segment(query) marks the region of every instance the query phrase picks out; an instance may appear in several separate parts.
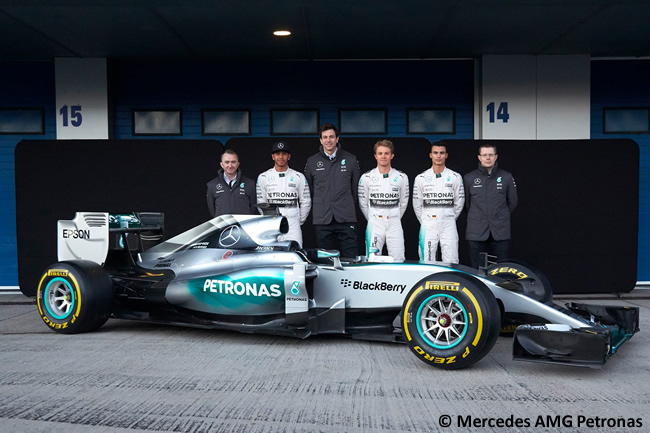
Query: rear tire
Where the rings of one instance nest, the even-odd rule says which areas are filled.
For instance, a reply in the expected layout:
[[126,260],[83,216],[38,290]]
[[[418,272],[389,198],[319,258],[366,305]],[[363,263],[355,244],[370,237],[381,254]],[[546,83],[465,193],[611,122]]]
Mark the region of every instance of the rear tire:
[[111,278],[101,266],[91,261],[78,260],[57,263],[49,267],[43,275],[38,286],[37,303],[39,314],[46,325],[55,332],[70,334],[94,331],[103,325],[109,319],[113,297],[113,287]]
[[405,299],[402,312],[403,334],[409,348],[420,360],[432,366],[443,369],[456,369],[465,368],[480,360],[492,349],[499,335],[500,323],[500,310],[493,294],[482,282],[470,276],[455,272],[445,272],[432,275],[422,280],[413,287]]

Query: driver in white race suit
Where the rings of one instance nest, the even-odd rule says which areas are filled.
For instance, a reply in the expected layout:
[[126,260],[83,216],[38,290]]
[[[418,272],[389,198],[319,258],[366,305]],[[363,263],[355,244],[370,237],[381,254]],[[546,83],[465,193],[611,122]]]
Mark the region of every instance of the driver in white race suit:
[[267,204],[272,207],[278,207],[281,214],[287,218],[289,225],[289,231],[277,240],[295,240],[302,248],[302,238],[301,225],[307,220],[311,207],[310,191],[305,176],[301,173],[289,168],[288,163],[291,156],[290,146],[285,142],[277,142],[272,145],[272,158],[275,162],[274,167],[260,174],[257,180],[257,204]]
[[431,263],[435,262],[438,247],[440,243],[442,262],[449,263],[458,263],[458,235],[456,221],[463,209],[465,198],[462,175],[445,167],[446,160],[448,156],[446,143],[442,141],[433,143],[429,156],[432,161],[432,168],[426,170],[415,178],[413,192],[413,206],[416,216],[421,224],[419,236],[419,248],[420,262]]
[[409,182],[406,174],[391,167],[391,161],[394,156],[394,144],[388,140],[379,140],[374,147],[374,155],[377,162],[377,167],[363,174],[360,179],[358,191],[358,196],[360,208],[363,214],[368,221],[366,232],[366,255],[370,256],[371,248],[376,248],[380,255],[386,243],[389,255],[401,263],[405,258],[404,236],[401,222],[401,218],[405,212],[409,201]]

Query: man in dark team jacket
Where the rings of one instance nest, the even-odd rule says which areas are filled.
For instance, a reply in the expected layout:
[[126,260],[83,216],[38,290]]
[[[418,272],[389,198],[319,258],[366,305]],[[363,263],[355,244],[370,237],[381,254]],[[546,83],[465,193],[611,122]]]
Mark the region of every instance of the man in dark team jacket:
[[313,221],[316,237],[317,247],[325,249],[339,249],[342,257],[356,257],[358,253],[356,226],[356,211],[355,204],[357,200],[360,169],[357,159],[354,155],[341,149],[339,142],[338,130],[334,125],[324,124],[320,130],[320,151],[308,159],[305,168],[305,173],[310,189],[312,199]]
[[498,156],[496,146],[489,144],[482,144],[479,148],[478,158],[479,162],[478,169],[464,175],[465,197],[465,206],[468,210],[466,236],[470,252],[470,265],[476,269],[480,265],[480,252],[487,252],[501,260],[508,257],[511,234],[510,223],[510,215],[517,206],[518,199],[516,185],[512,174],[499,168],[496,162]]
[[222,168],[218,172],[218,176],[207,183],[207,204],[211,217],[218,216],[224,214],[257,214],[256,203],[256,186],[254,181],[242,175],[237,153],[230,149],[226,149],[222,155],[220,164]]

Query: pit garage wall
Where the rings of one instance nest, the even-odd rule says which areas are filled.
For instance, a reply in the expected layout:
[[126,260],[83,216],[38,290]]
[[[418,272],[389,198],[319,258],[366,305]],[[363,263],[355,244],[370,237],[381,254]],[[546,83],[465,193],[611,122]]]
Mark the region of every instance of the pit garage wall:
[[[637,143],[640,151],[639,162],[640,177],[639,182],[639,222],[638,245],[638,281],[650,284],[650,133],[632,134],[610,134],[604,132],[604,109],[620,107],[630,108],[637,107],[650,108],[650,60],[629,59],[631,60],[592,60],[591,77],[591,138],[625,138],[633,140]],[[601,173],[601,183],[607,183],[620,174],[608,163],[601,165],[593,165],[592,170]],[[613,163],[627,157],[616,147],[611,147],[605,150]],[[613,206],[608,212],[614,217],[618,217],[622,211]],[[575,162],[577,164],[586,164],[589,159],[586,155]],[[608,199],[598,193],[593,200]],[[611,230],[617,230],[616,225],[610,224]]]
[[[215,70],[213,65],[177,68],[173,65],[145,64],[111,68],[111,84],[115,97],[116,134],[124,138],[97,148],[98,144],[70,141],[46,142],[40,150],[28,142],[20,143],[19,177],[23,180],[19,189],[19,219],[25,230],[20,239],[34,238],[27,245],[40,244],[38,258],[27,248],[19,248],[20,263],[44,262],[20,276],[21,289],[26,293],[33,292],[38,270],[46,265],[43,256],[54,251],[54,238],[29,228],[53,226],[57,214],[71,214],[73,203],[48,202],[49,215],[39,215],[29,202],[34,186],[26,174],[29,166],[47,178],[55,177],[50,161],[62,157],[75,167],[83,167],[84,171],[58,177],[65,191],[88,209],[105,203],[109,211],[131,202],[131,207],[148,204],[147,209],[136,208],[132,210],[158,210],[167,213],[168,234],[173,235],[207,217],[204,183],[215,175],[221,143],[208,141],[209,137],[201,137],[200,110],[204,108],[248,108],[253,104],[253,137],[229,137],[225,145],[239,150],[244,172],[253,178],[271,165],[269,147],[275,139],[285,139],[294,146],[293,167],[299,169],[318,146],[318,137],[270,137],[270,111],[274,108],[319,108],[321,115],[320,122],[338,123],[338,108],[360,108],[357,101],[367,101],[373,107],[386,108],[389,114],[388,135],[398,147],[394,165],[408,173],[411,183],[416,174],[431,166],[427,156],[431,141],[441,138],[462,138],[467,132],[450,137],[405,137],[404,110],[424,98],[417,91],[420,84],[427,82],[429,105],[471,107],[468,91],[472,65],[442,62],[417,64],[406,75],[418,78],[418,84],[391,87],[392,81],[407,82],[404,70],[399,73],[391,63],[327,64],[333,70],[346,69],[357,73],[337,81],[327,80],[329,71],[317,69],[316,64],[303,65],[273,64],[239,65],[226,71]],[[516,174],[522,198],[513,223],[513,255],[530,261],[547,272],[558,293],[630,291],[636,280],[636,221],[627,221],[623,231],[603,230],[608,207],[613,206],[627,214],[637,215],[636,191],[631,187],[608,203],[592,201],[583,191],[599,180],[598,174],[583,166],[578,170],[569,170],[569,165],[589,151],[594,165],[602,165],[609,158],[602,150],[614,145],[628,155],[624,162],[633,162],[616,170],[626,174],[616,180],[631,185],[637,185],[636,145],[632,142],[508,141],[498,141],[503,166]],[[132,140],[132,108],[153,109],[177,108],[183,112],[183,132],[181,136]],[[476,141],[455,139],[450,145],[450,166],[463,174],[476,167]],[[362,172],[373,167],[372,145],[379,137],[344,136],[340,139],[344,147],[360,157]],[[418,225],[410,205],[404,222],[408,260],[417,259]],[[306,245],[313,243],[313,229],[309,223],[304,227]],[[260,69],[272,71],[269,81],[256,82]],[[466,244],[460,243],[461,262],[467,263]],[[560,196],[557,192],[565,183],[576,187]],[[459,220],[460,236],[464,236],[465,214]],[[143,173],[156,173],[155,181],[143,180]],[[554,160],[560,152],[567,156],[560,164]],[[609,265],[618,268],[615,275],[608,272]],[[365,227],[359,214],[360,234]],[[296,76],[307,77],[304,82],[296,82]],[[614,196],[609,189],[604,194]],[[194,142],[186,139],[201,138]]]
[[[384,107],[389,102],[389,131],[392,136],[403,134],[405,121],[402,108],[416,100],[421,107],[457,106],[456,138],[470,138],[473,133],[473,119],[465,88],[459,85],[467,81],[467,62],[433,62],[423,71],[413,71],[403,62],[387,62],[387,68],[371,66],[359,68],[352,62],[321,66],[324,72],[297,82],[287,78],[279,81],[284,84],[272,91],[267,87],[281,75],[302,74],[304,66],[276,70],[252,65],[241,81],[237,71],[226,65],[184,64],[125,62],[121,63],[109,62],[109,96],[117,108],[108,114],[118,117],[109,126],[118,138],[131,138],[131,108],[183,107],[184,137],[213,138],[200,136],[200,106],[207,101],[215,108],[234,108],[246,106],[253,108],[253,137],[268,134],[269,124],[268,107],[313,107],[316,102],[321,110],[321,122],[337,122],[338,98],[357,108],[359,99]],[[17,285],[13,164],[13,149],[20,138],[41,139],[53,138],[57,110],[54,106],[53,63],[0,63],[0,105],[4,107],[24,107],[39,106],[45,108],[45,135],[28,137],[0,135],[3,163],[0,184],[3,196],[0,202],[0,214],[3,218],[0,266],[0,287]],[[650,96],[646,78],[649,74],[648,60],[608,61],[592,61],[592,90],[591,133],[593,138],[631,138],[638,142],[641,152],[641,195],[639,199],[640,230],[639,235],[638,280],[650,280],[650,235],[650,199],[648,195],[650,178],[649,142],[646,134],[612,135],[602,133],[602,107],[615,105],[649,106]],[[314,95],[309,104],[301,103],[302,93]],[[360,70],[373,79],[358,78],[355,72]],[[450,137],[424,136],[430,140]],[[246,78],[255,77],[252,88]],[[196,103],[193,99],[197,93],[201,95]],[[216,137],[224,142],[231,137]]]
[[[41,62],[0,62],[0,108],[35,108],[44,110],[44,134],[34,135],[0,134],[0,289],[18,289],[18,274],[16,228],[15,174],[14,151],[17,143],[26,138],[37,140],[56,138],[54,68],[53,63]],[[37,203],[43,196],[59,193],[50,188],[49,179],[41,179],[39,183],[39,192],[30,199]],[[34,178],[38,178],[38,173],[31,173]]]
[[[473,60],[400,62],[383,61],[257,62],[226,63],[212,62],[137,62],[115,61],[109,62],[109,91],[113,96],[115,123],[114,139],[133,138],[132,110],[182,109],[182,136],[167,138],[198,139],[204,138],[201,129],[201,109],[251,109],[251,138],[271,135],[271,111],[275,109],[315,109],[319,111],[319,122],[338,124],[338,109],[385,109],[387,113],[387,136],[406,136],[406,110],[413,108],[455,108],[456,121],[454,134],[430,134],[416,135],[432,140],[448,138],[474,138],[473,95],[474,77]],[[224,143],[234,136],[217,136]]]

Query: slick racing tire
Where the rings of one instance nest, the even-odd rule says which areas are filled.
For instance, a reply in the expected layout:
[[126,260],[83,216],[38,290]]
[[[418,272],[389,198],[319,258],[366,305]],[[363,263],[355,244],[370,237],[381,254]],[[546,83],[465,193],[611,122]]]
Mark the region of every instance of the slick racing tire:
[[535,295],[535,299],[541,302],[552,302],[553,292],[550,282],[546,276],[541,270],[534,266],[521,261],[504,261],[491,266],[486,269],[487,276],[495,276],[507,280],[516,280],[528,278],[536,280],[535,282],[540,286],[536,291]]
[[[518,292],[538,301],[547,304],[552,303],[553,293],[550,282],[544,273],[537,268],[522,261],[510,261],[500,262],[487,268],[485,273],[489,276],[495,276],[507,281],[528,280],[528,283],[524,286],[519,287]],[[513,336],[516,328],[525,322],[510,319],[504,316],[501,326],[501,336]]]
[[432,275],[418,282],[411,290],[405,299],[402,312],[404,338],[411,351],[422,361],[432,366],[443,369],[458,369],[468,367],[481,359],[492,349],[499,335],[500,323],[500,309],[492,292],[480,281],[468,275],[455,272],[445,272]]
[[113,297],[113,288],[111,279],[105,270],[94,262],[80,260],[57,263],[49,267],[43,275],[38,286],[37,299],[38,310],[41,318],[49,328],[56,332],[70,334],[94,331],[103,325],[110,316]]

